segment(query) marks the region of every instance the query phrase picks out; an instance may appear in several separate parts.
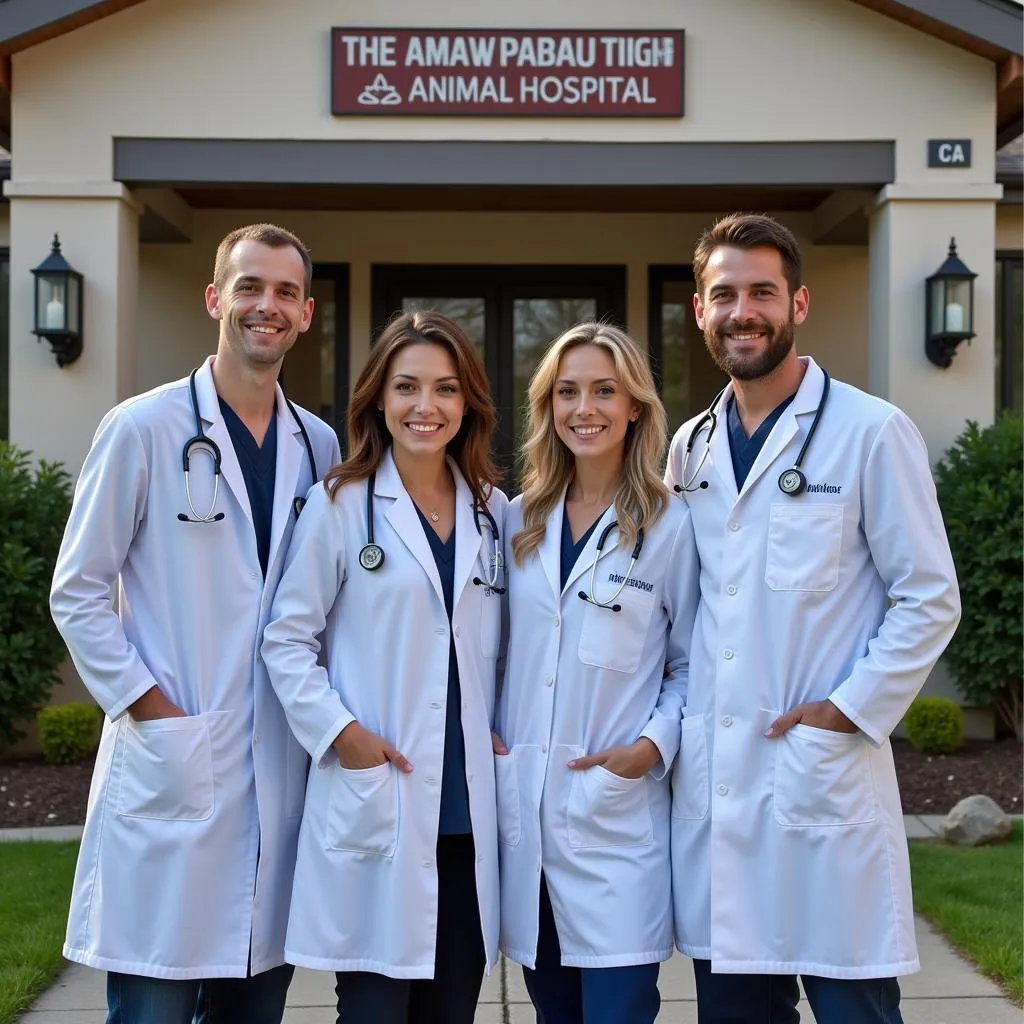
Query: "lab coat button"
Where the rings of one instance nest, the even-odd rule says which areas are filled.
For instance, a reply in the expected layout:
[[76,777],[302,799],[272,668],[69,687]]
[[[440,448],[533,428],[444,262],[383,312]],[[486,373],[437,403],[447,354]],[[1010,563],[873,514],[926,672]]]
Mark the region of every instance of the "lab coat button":
[[423,867],[428,869],[433,867],[433,861],[427,860],[422,863]]
[[740,527],[738,522],[733,521],[729,523],[729,529],[734,532],[738,531]]
[[560,619],[558,615],[556,615],[553,619],[553,624],[555,628],[558,628],[560,624]]
[[425,782],[429,785],[436,785],[437,781],[436,777],[426,777]]
[[253,735],[253,744],[258,745],[261,741],[261,735],[257,733]]
[[252,581],[253,580],[257,579],[257,573],[253,572],[249,572],[249,577]]
[[547,744],[543,744],[541,748],[542,752],[546,754],[548,749],[548,748]]
[[548,686],[552,686],[554,682],[554,678],[552,674],[545,675],[545,684]]
[[727,794],[729,790],[728,786],[720,783],[717,787],[718,794],[723,796]]
[[727,660],[731,660],[734,656],[734,653],[732,649],[725,649],[723,653],[723,657]]
[[727,728],[731,726],[733,722],[732,716],[726,715],[722,717],[721,722],[722,725]]
[[446,634],[447,630],[443,627],[435,627],[434,631],[436,635],[442,636]]
[[457,626],[456,626],[454,630],[454,633],[456,637],[460,637],[461,635],[461,628]]
[[726,589],[728,595],[733,596],[737,593],[737,588],[735,585],[729,584]]
[[435,709],[439,709],[443,707],[442,702],[438,701],[432,701],[430,706]]

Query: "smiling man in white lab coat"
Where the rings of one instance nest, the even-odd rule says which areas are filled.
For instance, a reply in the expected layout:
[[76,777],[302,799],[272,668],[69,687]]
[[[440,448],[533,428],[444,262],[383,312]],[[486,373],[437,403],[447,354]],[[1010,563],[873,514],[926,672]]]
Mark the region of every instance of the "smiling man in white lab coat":
[[106,714],[75,881],[64,956],[107,972],[108,1024],[279,1024],[292,971],[282,957],[308,757],[292,736],[257,653],[302,496],[340,457],[337,438],[324,422],[287,402],[277,382],[284,355],[311,324],[311,260],[299,238],[266,224],[237,229],[221,241],[206,298],[208,313],[220,326],[217,352],[190,376],[122,403],[104,417],[83,466],[54,575],[50,608],[83,680]]
[[808,316],[809,296],[801,281],[801,254],[792,232],[765,215],[733,215],[717,223],[698,243],[694,261],[696,317],[711,356],[731,380],[709,411],[683,425],[671,445],[666,480],[690,506],[701,564],[701,596],[693,641],[681,747],[673,778],[672,860],[677,945],[694,959],[700,1024],[791,1024],[797,1020],[799,974],[818,1024],[899,1024],[898,976],[918,970],[906,842],[889,738],[952,635],[959,617],[958,589],[923,442],[908,416],[888,403],[835,380],[794,348],[794,329]]

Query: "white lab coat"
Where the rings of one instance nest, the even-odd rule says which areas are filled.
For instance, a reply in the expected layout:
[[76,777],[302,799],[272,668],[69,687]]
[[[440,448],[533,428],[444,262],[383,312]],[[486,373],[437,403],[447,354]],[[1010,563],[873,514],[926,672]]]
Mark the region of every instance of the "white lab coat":
[[[686,687],[688,651],[698,594],[697,562],[689,514],[685,504],[672,496],[663,515],[646,532],[643,548],[614,612],[579,599],[581,589],[590,594],[590,575],[601,533],[615,518],[613,506],[600,519],[563,588],[559,580],[564,500],[550,517],[540,548],[519,567],[511,560],[511,537],[522,528],[521,497],[511,503],[504,530],[510,569],[508,654],[496,726],[510,752],[495,758],[501,862],[501,949],[512,959],[531,968],[535,966],[539,923],[539,888],[542,868],[552,904],[564,966],[599,968],[660,962],[672,955],[668,772],[678,749],[680,715]],[[628,781],[599,766],[576,772],[566,766],[571,758],[634,742],[645,735],[659,747],[662,762],[644,778]],[[633,548],[623,550],[613,530],[597,564],[598,598],[608,600],[627,571]]]
[[[82,679],[106,714],[74,885],[64,956],[71,960],[106,970],[169,979],[246,976],[250,953],[253,974],[281,965],[298,827],[308,758],[288,730],[284,714],[255,655],[294,522],[292,502],[313,483],[305,446],[279,389],[277,395],[277,461],[271,545],[266,582],[262,575],[244,480],[219,406],[208,360],[195,377],[204,432],[220,446],[223,462],[217,508],[226,518],[211,524],[183,523],[176,516],[187,511],[181,447],[196,431],[186,378],[122,403],[104,417],[83,466],[54,575],[50,609]],[[155,684],[190,717],[139,723],[125,709]],[[334,430],[308,412],[300,411],[321,475],[341,458]],[[211,461],[198,451],[191,456],[193,500],[201,515],[210,507],[213,485]]]
[[[701,564],[701,592],[680,752],[673,778],[672,862],[677,945],[690,956],[712,960],[716,973],[799,973],[847,979],[903,975],[918,969],[905,833],[889,738],[956,628],[959,614],[958,590],[923,441],[908,417],[890,404],[836,381],[803,462],[809,489],[796,498],[781,493],[776,481],[795,461],[823,392],[823,373],[811,359],[793,402],[776,423],[738,496],[727,434],[727,391],[717,405],[718,422],[706,461],[685,498],[690,506]],[[862,731],[849,735],[798,725],[775,741],[761,735],[776,717],[799,703],[830,698]],[[670,450],[667,479],[671,486],[683,479],[683,456],[695,418],[678,430]],[[686,480],[706,451],[706,430],[692,448]]]
[[[261,650],[294,733],[313,757],[300,838],[286,948],[289,963],[327,971],[368,971],[396,978],[433,977],[438,907],[436,860],[451,633],[458,660],[467,784],[475,850],[480,923],[466,921],[466,927],[481,927],[488,972],[497,960],[498,890],[493,756],[490,736],[501,625],[501,596],[474,582],[497,549],[483,515],[477,532],[469,487],[453,462],[448,460],[456,482],[456,524],[453,613],[450,627],[436,565],[425,531],[388,450],[376,474],[374,493],[374,539],[385,551],[384,565],[372,572],[361,568],[357,556],[367,541],[366,481],[349,481],[331,500],[323,487],[313,488],[295,535]],[[331,747],[336,736],[353,720],[392,743],[415,767],[404,776],[389,763],[366,770],[345,770]],[[497,488],[487,503],[500,530],[507,498]],[[326,650],[326,669],[318,662],[320,633]]]

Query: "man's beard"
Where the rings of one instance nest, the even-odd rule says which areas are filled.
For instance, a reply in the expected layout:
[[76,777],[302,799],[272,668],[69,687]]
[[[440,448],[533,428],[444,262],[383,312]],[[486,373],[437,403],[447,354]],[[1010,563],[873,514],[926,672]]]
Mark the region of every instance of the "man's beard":
[[[705,328],[704,334],[706,347],[713,361],[720,370],[734,379],[745,381],[757,380],[769,375],[782,363],[794,345],[795,328],[794,313],[791,307],[786,323],[773,325],[762,321],[743,325],[731,319],[714,331]],[[726,334],[748,332],[754,330],[764,330],[767,335],[767,341],[763,350],[755,355],[736,355],[729,352],[726,339]]]

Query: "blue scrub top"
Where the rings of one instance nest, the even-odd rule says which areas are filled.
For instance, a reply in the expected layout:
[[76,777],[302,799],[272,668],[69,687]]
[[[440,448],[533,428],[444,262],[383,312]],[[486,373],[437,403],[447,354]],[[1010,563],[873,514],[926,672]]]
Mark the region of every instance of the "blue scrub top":
[[563,589],[578,559],[604,513],[596,519],[574,545],[572,539],[568,513],[563,509],[561,544],[560,575],[561,583]]
[[[454,636],[450,630],[450,641],[443,762],[438,835],[464,835],[472,832],[466,775],[465,747],[461,719],[461,690]],[[456,548],[454,526],[446,542],[442,541],[430,523],[417,507],[418,514],[433,555],[441,583],[447,615],[450,625],[453,611],[455,554]]]
[[272,414],[262,445],[257,444],[252,434],[235,412],[219,395],[218,402],[242,472],[250,504],[259,560],[264,577],[266,576],[271,538],[276,470],[277,441],[276,414]]
[[773,427],[787,407],[791,404],[795,397],[794,393],[777,406],[748,438],[743,428],[734,396],[730,397],[727,408],[727,419],[729,444],[737,491],[741,490],[746,479]]

